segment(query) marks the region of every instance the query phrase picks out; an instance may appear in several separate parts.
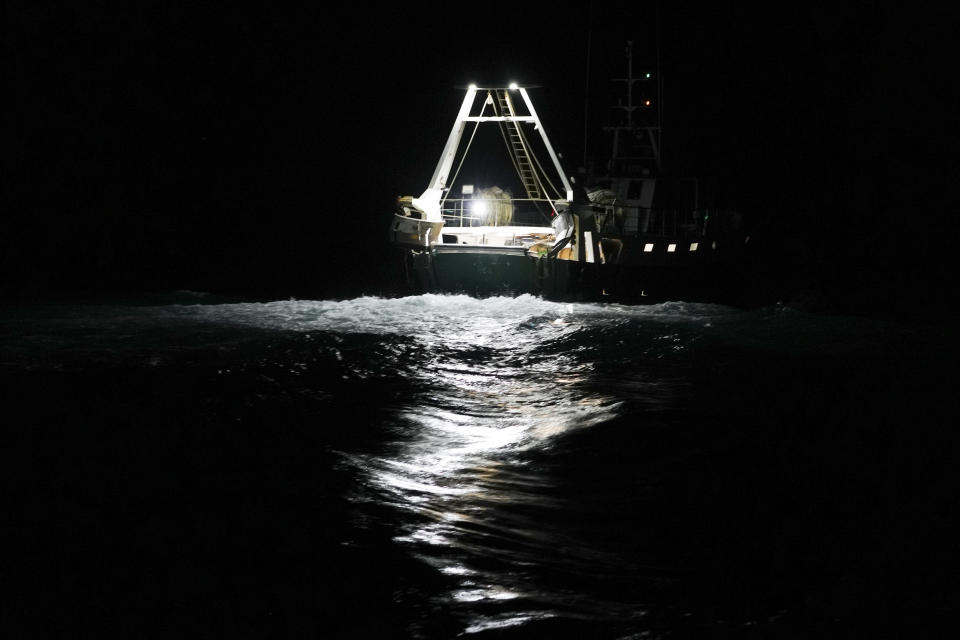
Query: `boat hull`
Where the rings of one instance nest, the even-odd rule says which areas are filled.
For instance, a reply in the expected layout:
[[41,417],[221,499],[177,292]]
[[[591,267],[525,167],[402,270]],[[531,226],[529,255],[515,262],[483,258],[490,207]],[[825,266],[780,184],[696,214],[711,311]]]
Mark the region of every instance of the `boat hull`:
[[646,304],[672,300],[726,302],[736,302],[743,289],[745,260],[748,236],[732,235],[695,238],[684,236],[640,236],[605,243],[603,262],[593,263],[536,255],[520,247],[471,245],[438,245],[422,250],[406,250],[404,260],[408,286],[417,293],[438,293],[467,294],[475,297],[533,295],[556,301],[597,301]]
[[414,286],[421,292],[448,293],[460,293],[480,297],[501,295],[512,296],[538,293],[535,261],[520,247],[496,247],[478,246],[470,247],[437,245],[426,251],[418,252],[412,256],[411,268]]
[[535,295],[551,300],[576,301],[597,300],[603,298],[599,269],[600,265],[538,256],[528,253],[521,247],[463,247],[438,245],[429,250],[405,252],[404,263],[408,286],[416,293],[437,293],[464,294],[476,297]]
[[606,243],[607,262],[599,267],[604,295],[607,299],[630,303],[645,303],[669,300],[733,302],[743,292],[750,237],[740,232],[720,235],[700,236],[689,235],[667,236],[640,236]]

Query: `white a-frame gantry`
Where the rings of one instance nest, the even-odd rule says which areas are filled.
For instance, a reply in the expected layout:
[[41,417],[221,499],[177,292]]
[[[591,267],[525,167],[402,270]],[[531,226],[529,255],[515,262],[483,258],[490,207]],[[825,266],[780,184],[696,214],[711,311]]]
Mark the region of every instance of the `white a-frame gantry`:
[[[533,123],[535,130],[539,132],[545,147],[562,182],[568,202],[573,200],[573,192],[568,178],[564,172],[525,88],[512,84],[508,87],[480,89],[475,85],[469,86],[458,114],[428,187],[420,197],[413,200],[412,204],[425,213],[425,220],[432,222],[442,222],[441,206],[445,193],[449,188],[450,173],[461,142],[462,136],[467,122],[481,123],[486,122],[517,123]],[[496,102],[512,105],[506,92],[511,91],[519,92],[528,110],[528,115],[520,115],[513,112],[512,106],[508,109],[501,109],[499,115],[485,116],[483,110],[476,116],[471,115],[476,98],[477,91],[487,90],[487,97],[484,101],[484,106],[495,103],[493,95],[499,95]],[[558,203],[552,200],[555,209]]]

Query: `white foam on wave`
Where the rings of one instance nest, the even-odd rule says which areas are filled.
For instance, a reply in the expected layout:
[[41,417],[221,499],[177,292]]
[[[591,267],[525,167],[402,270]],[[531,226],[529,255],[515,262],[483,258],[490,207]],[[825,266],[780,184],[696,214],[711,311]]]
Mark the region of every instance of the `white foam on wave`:
[[554,302],[533,296],[475,298],[464,295],[425,294],[399,298],[364,297],[344,300],[291,300],[260,303],[243,303],[223,305],[199,305],[182,307],[179,313],[218,322],[296,331],[322,330],[336,332],[411,335],[421,335],[439,332],[446,335],[450,328],[468,328],[479,334],[513,329],[532,318],[560,326],[578,322],[594,323],[607,320],[652,319],[663,321],[705,318],[729,313],[729,309],[718,305],[669,302],[655,305],[633,306],[615,304]]

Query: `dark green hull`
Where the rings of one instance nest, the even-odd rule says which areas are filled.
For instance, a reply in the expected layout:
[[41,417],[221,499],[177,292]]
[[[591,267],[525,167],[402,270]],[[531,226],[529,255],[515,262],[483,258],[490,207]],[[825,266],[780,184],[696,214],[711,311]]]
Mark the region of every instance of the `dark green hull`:
[[404,264],[408,287],[418,293],[461,293],[477,297],[533,295],[556,301],[599,301],[641,304],[671,300],[736,302],[740,299],[746,276],[741,243],[732,253],[717,251],[711,246],[696,255],[658,251],[651,253],[623,251],[617,263],[599,264],[536,256],[519,247],[437,245],[429,250],[404,250]]
[[474,296],[537,294],[539,290],[536,272],[536,259],[526,254],[522,247],[476,247],[438,246],[427,252],[423,252],[414,256],[414,273],[419,289],[426,292],[463,293]]

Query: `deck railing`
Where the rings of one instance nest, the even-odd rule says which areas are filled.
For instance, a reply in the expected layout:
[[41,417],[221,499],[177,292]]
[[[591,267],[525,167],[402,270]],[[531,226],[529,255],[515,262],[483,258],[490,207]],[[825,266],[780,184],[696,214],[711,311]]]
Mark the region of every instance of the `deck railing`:
[[474,198],[476,199],[446,199],[443,204],[442,214],[446,225],[463,227],[482,226],[549,226],[554,209],[550,200],[536,199]]
[[[660,209],[590,204],[600,233],[611,233],[623,236],[650,235],[668,236],[685,235],[707,235],[737,230],[742,223],[739,214],[733,211],[713,208],[695,209]],[[554,210],[551,201],[543,199],[468,198],[444,200],[442,212],[444,222],[449,226],[465,227],[484,226],[550,226]]]

